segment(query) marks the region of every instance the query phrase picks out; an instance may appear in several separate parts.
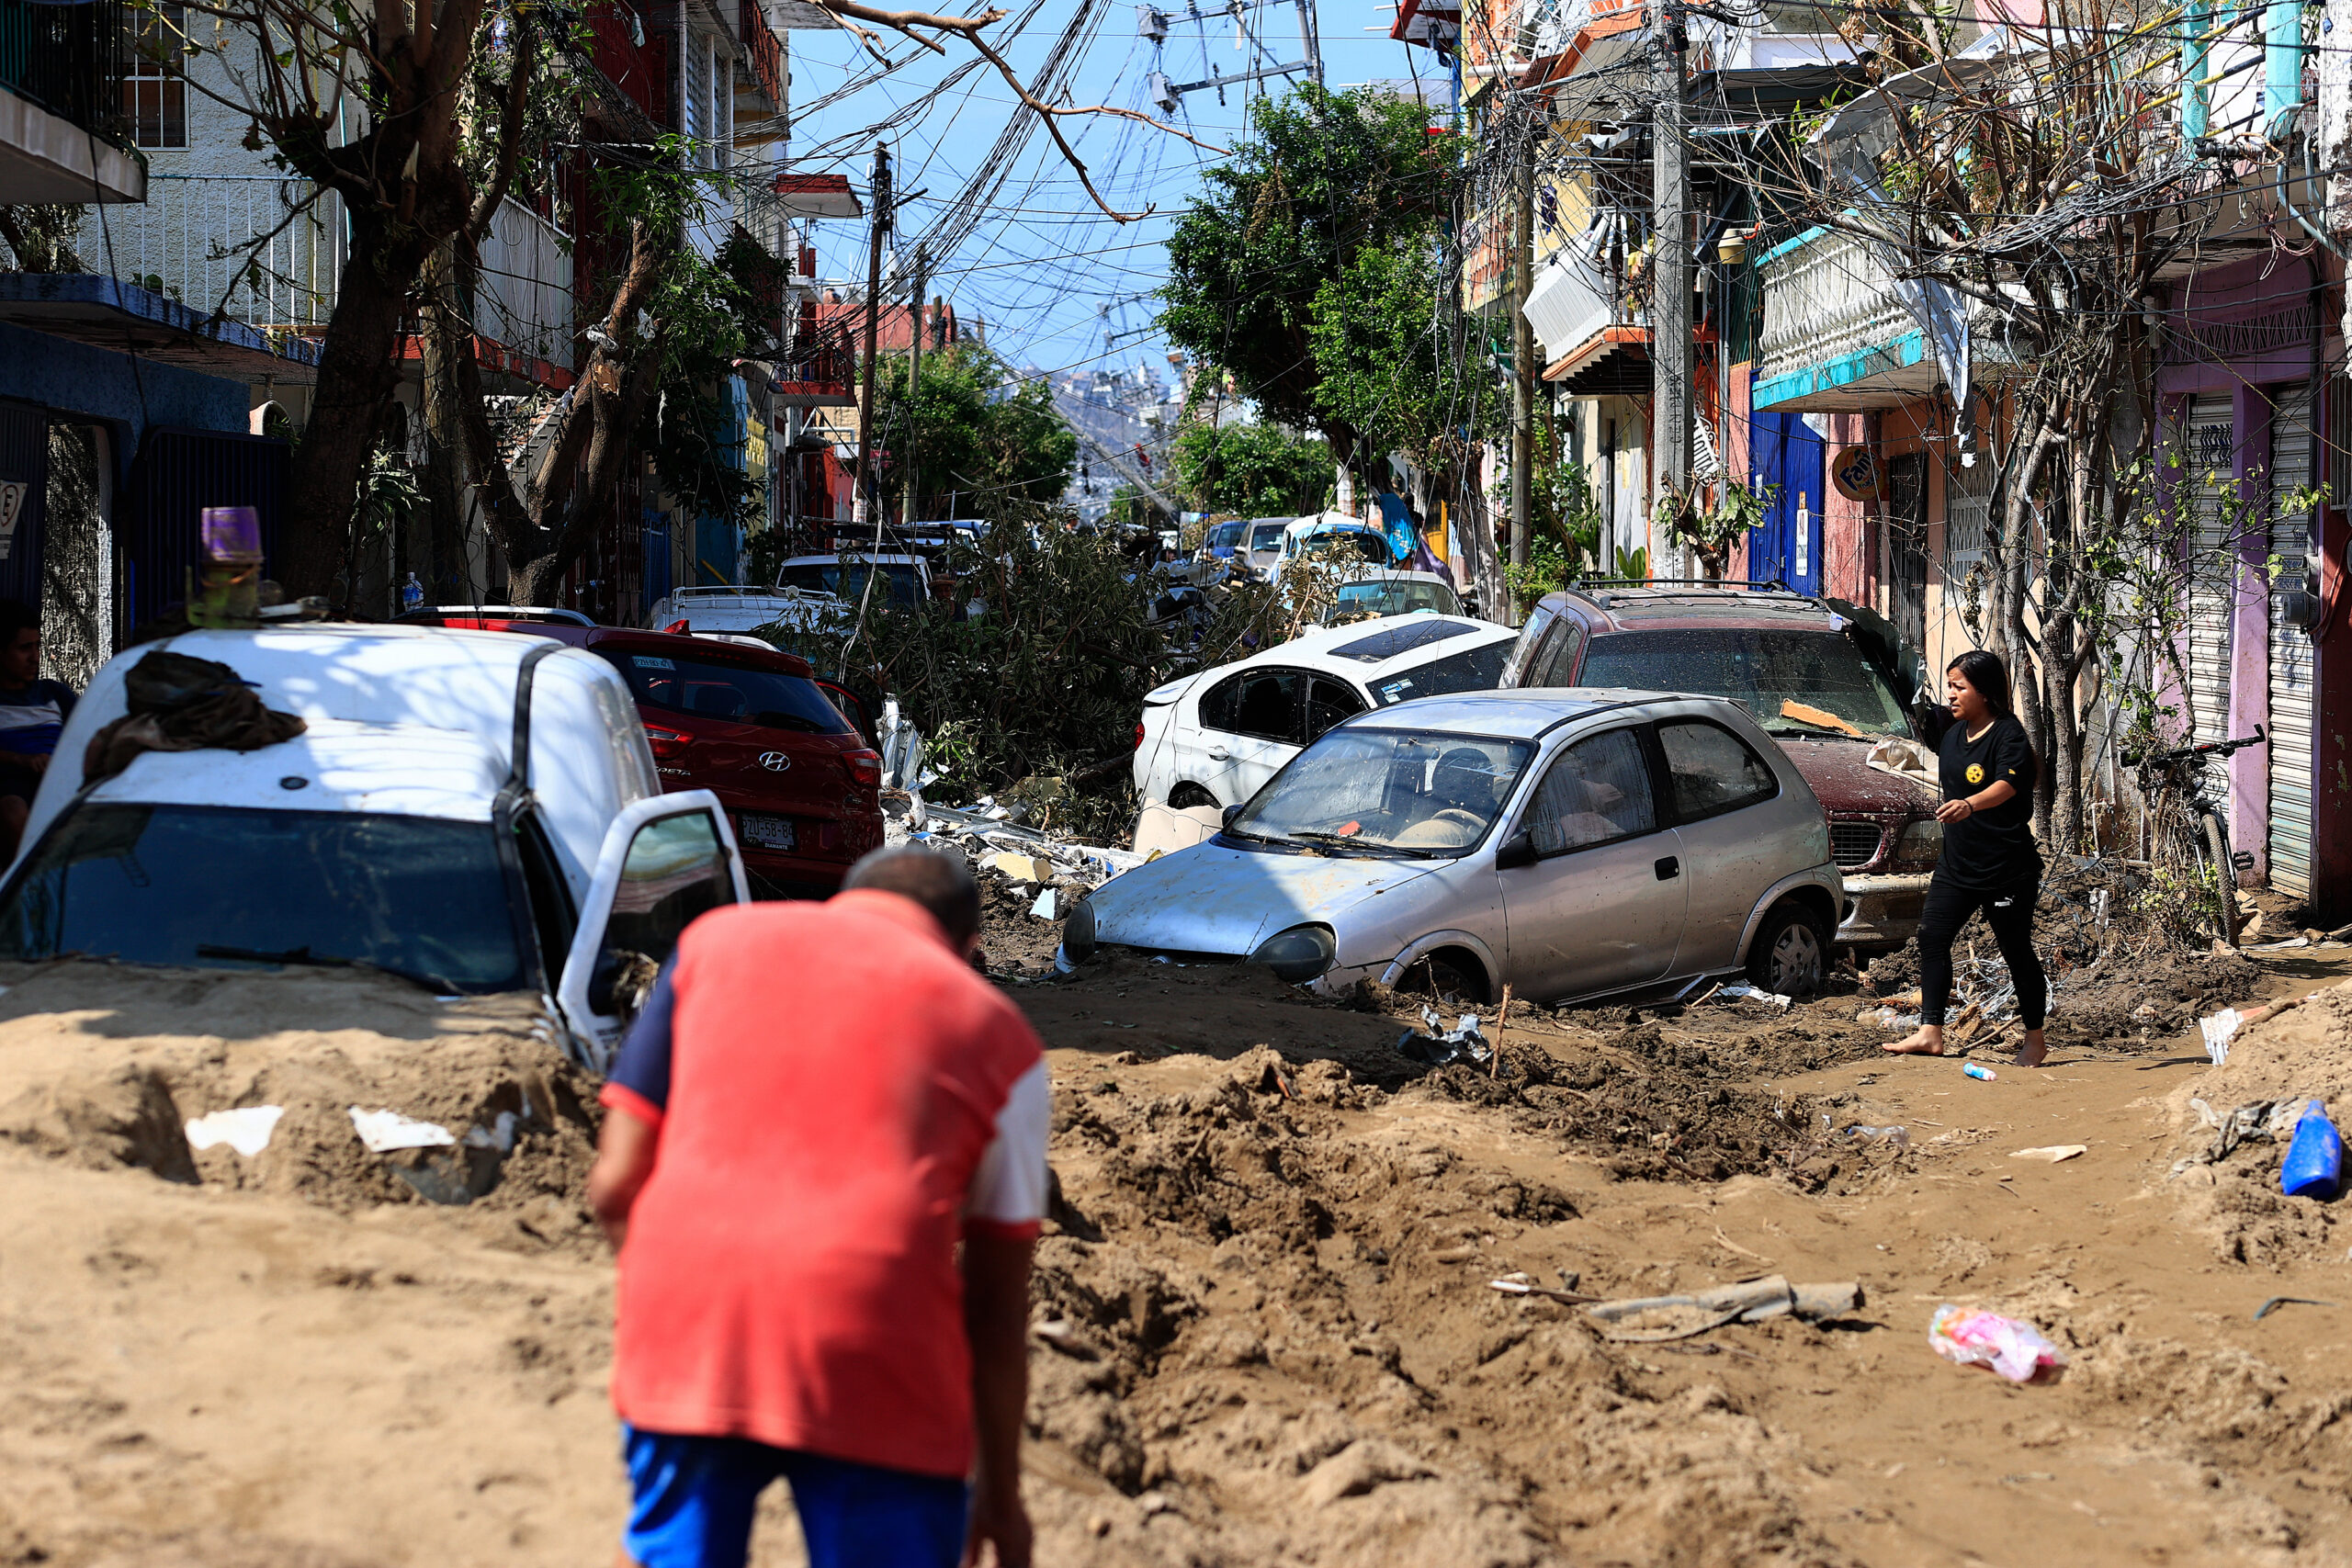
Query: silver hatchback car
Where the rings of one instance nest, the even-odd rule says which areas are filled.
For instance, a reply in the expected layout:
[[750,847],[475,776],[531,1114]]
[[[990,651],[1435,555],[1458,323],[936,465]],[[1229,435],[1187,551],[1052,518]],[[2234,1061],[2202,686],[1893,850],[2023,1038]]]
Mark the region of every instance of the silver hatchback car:
[[1644,692],[1578,689],[1464,693],[1371,711],[1328,731],[1227,818],[1216,838],[1121,874],[1080,903],[1064,928],[1065,949],[1074,960],[1111,944],[1185,958],[1247,960],[1334,993],[1369,977],[1392,986],[1427,976],[1434,988],[1492,1000],[1508,983],[1519,998],[1547,1003],[1659,989],[1696,977],[1739,973],[1783,995],[1817,990],[1846,898],[1821,807],[1793,764],[1734,702]]

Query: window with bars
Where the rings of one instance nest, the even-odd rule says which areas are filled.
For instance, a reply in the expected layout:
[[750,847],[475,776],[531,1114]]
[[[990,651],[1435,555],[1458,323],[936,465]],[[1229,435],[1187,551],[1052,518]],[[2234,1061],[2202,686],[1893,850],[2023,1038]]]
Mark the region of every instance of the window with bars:
[[184,4],[160,3],[138,12],[133,49],[121,85],[124,115],[137,146],[146,149],[184,149],[187,146],[187,94],[182,63],[186,38]]

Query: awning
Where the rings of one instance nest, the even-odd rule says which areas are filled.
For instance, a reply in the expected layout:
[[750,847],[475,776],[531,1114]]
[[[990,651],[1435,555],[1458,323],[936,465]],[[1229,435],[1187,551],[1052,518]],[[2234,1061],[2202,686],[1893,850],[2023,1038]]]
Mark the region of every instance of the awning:
[[1398,42],[1426,46],[1449,54],[1456,49],[1459,39],[1461,17],[1461,0],[1401,0],[1389,36]]
[[174,299],[110,276],[88,274],[0,274],[0,321],[104,349],[236,380],[306,384],[315,381],[321,344],[288,333],[269,333],[233,320],[212,321]]
[[785,174],[777,175],[772,187],[783,210],[792,216],[837,219],[863,217],[864,209],[846,175],[836,174]]
[[1608,121],[1626,118],[1655,98],[1655,85],[1648,58],[1650,39],[1638,9],[1630,9],[1614,16],[1598,19],[1578,31],[1562,51],[1534,60],[1520,79],[1520,88],[1542,90],[1548,111],[1557,119]]
[[1653,378],[1649,352],[1650,332],[1645,326],[1614,325],[1604,328],[1548,365],[1542,378],[1575,398],[1619,395],[1647,395],[1653,388]]

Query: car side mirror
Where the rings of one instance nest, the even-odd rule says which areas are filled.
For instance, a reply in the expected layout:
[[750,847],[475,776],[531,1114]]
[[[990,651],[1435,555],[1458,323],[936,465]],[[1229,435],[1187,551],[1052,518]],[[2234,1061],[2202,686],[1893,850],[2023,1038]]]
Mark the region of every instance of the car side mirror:
[[1496,849],[1495,864],[1497,871],[1519,868],[1533,864],[1538,859],[1531,830],[1523,829],[1502,841]]
[[1220,828],[1230,828],[1243,808],[1240,805],[1225,807],[1220,813]]

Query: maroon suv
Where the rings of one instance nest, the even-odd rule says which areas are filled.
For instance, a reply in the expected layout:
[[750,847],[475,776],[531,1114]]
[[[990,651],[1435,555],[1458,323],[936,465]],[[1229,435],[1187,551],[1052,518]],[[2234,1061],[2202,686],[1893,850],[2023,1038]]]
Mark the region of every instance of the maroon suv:
[[1828,820],[1833,857],[1844,878],[1849,908],[1836,942],[1865,953],[1897,947],[1914,934],[1942,840],[1934,795],[1922,786],[1866,765],[1871,743],[1887,736],[1932,743],[1920,728],[1925,665],[1882,618],[1855,605],[1782,592],[1697,584],[1585,587],[1547,595],[1528,618],[1503,675],[1503,687],[1614,687],[1714,695],[1736,700],[1781,743],[1821,803]]
[[633,694],[664,788],[708,788],[725,807],[758,896],[822,897],[837,890],[850,864],[884,840],[878,795],[882,761],[798,658],[746,641],[442,610],[413,613],[402,620],[543,636],[587,649],[618,669]]

